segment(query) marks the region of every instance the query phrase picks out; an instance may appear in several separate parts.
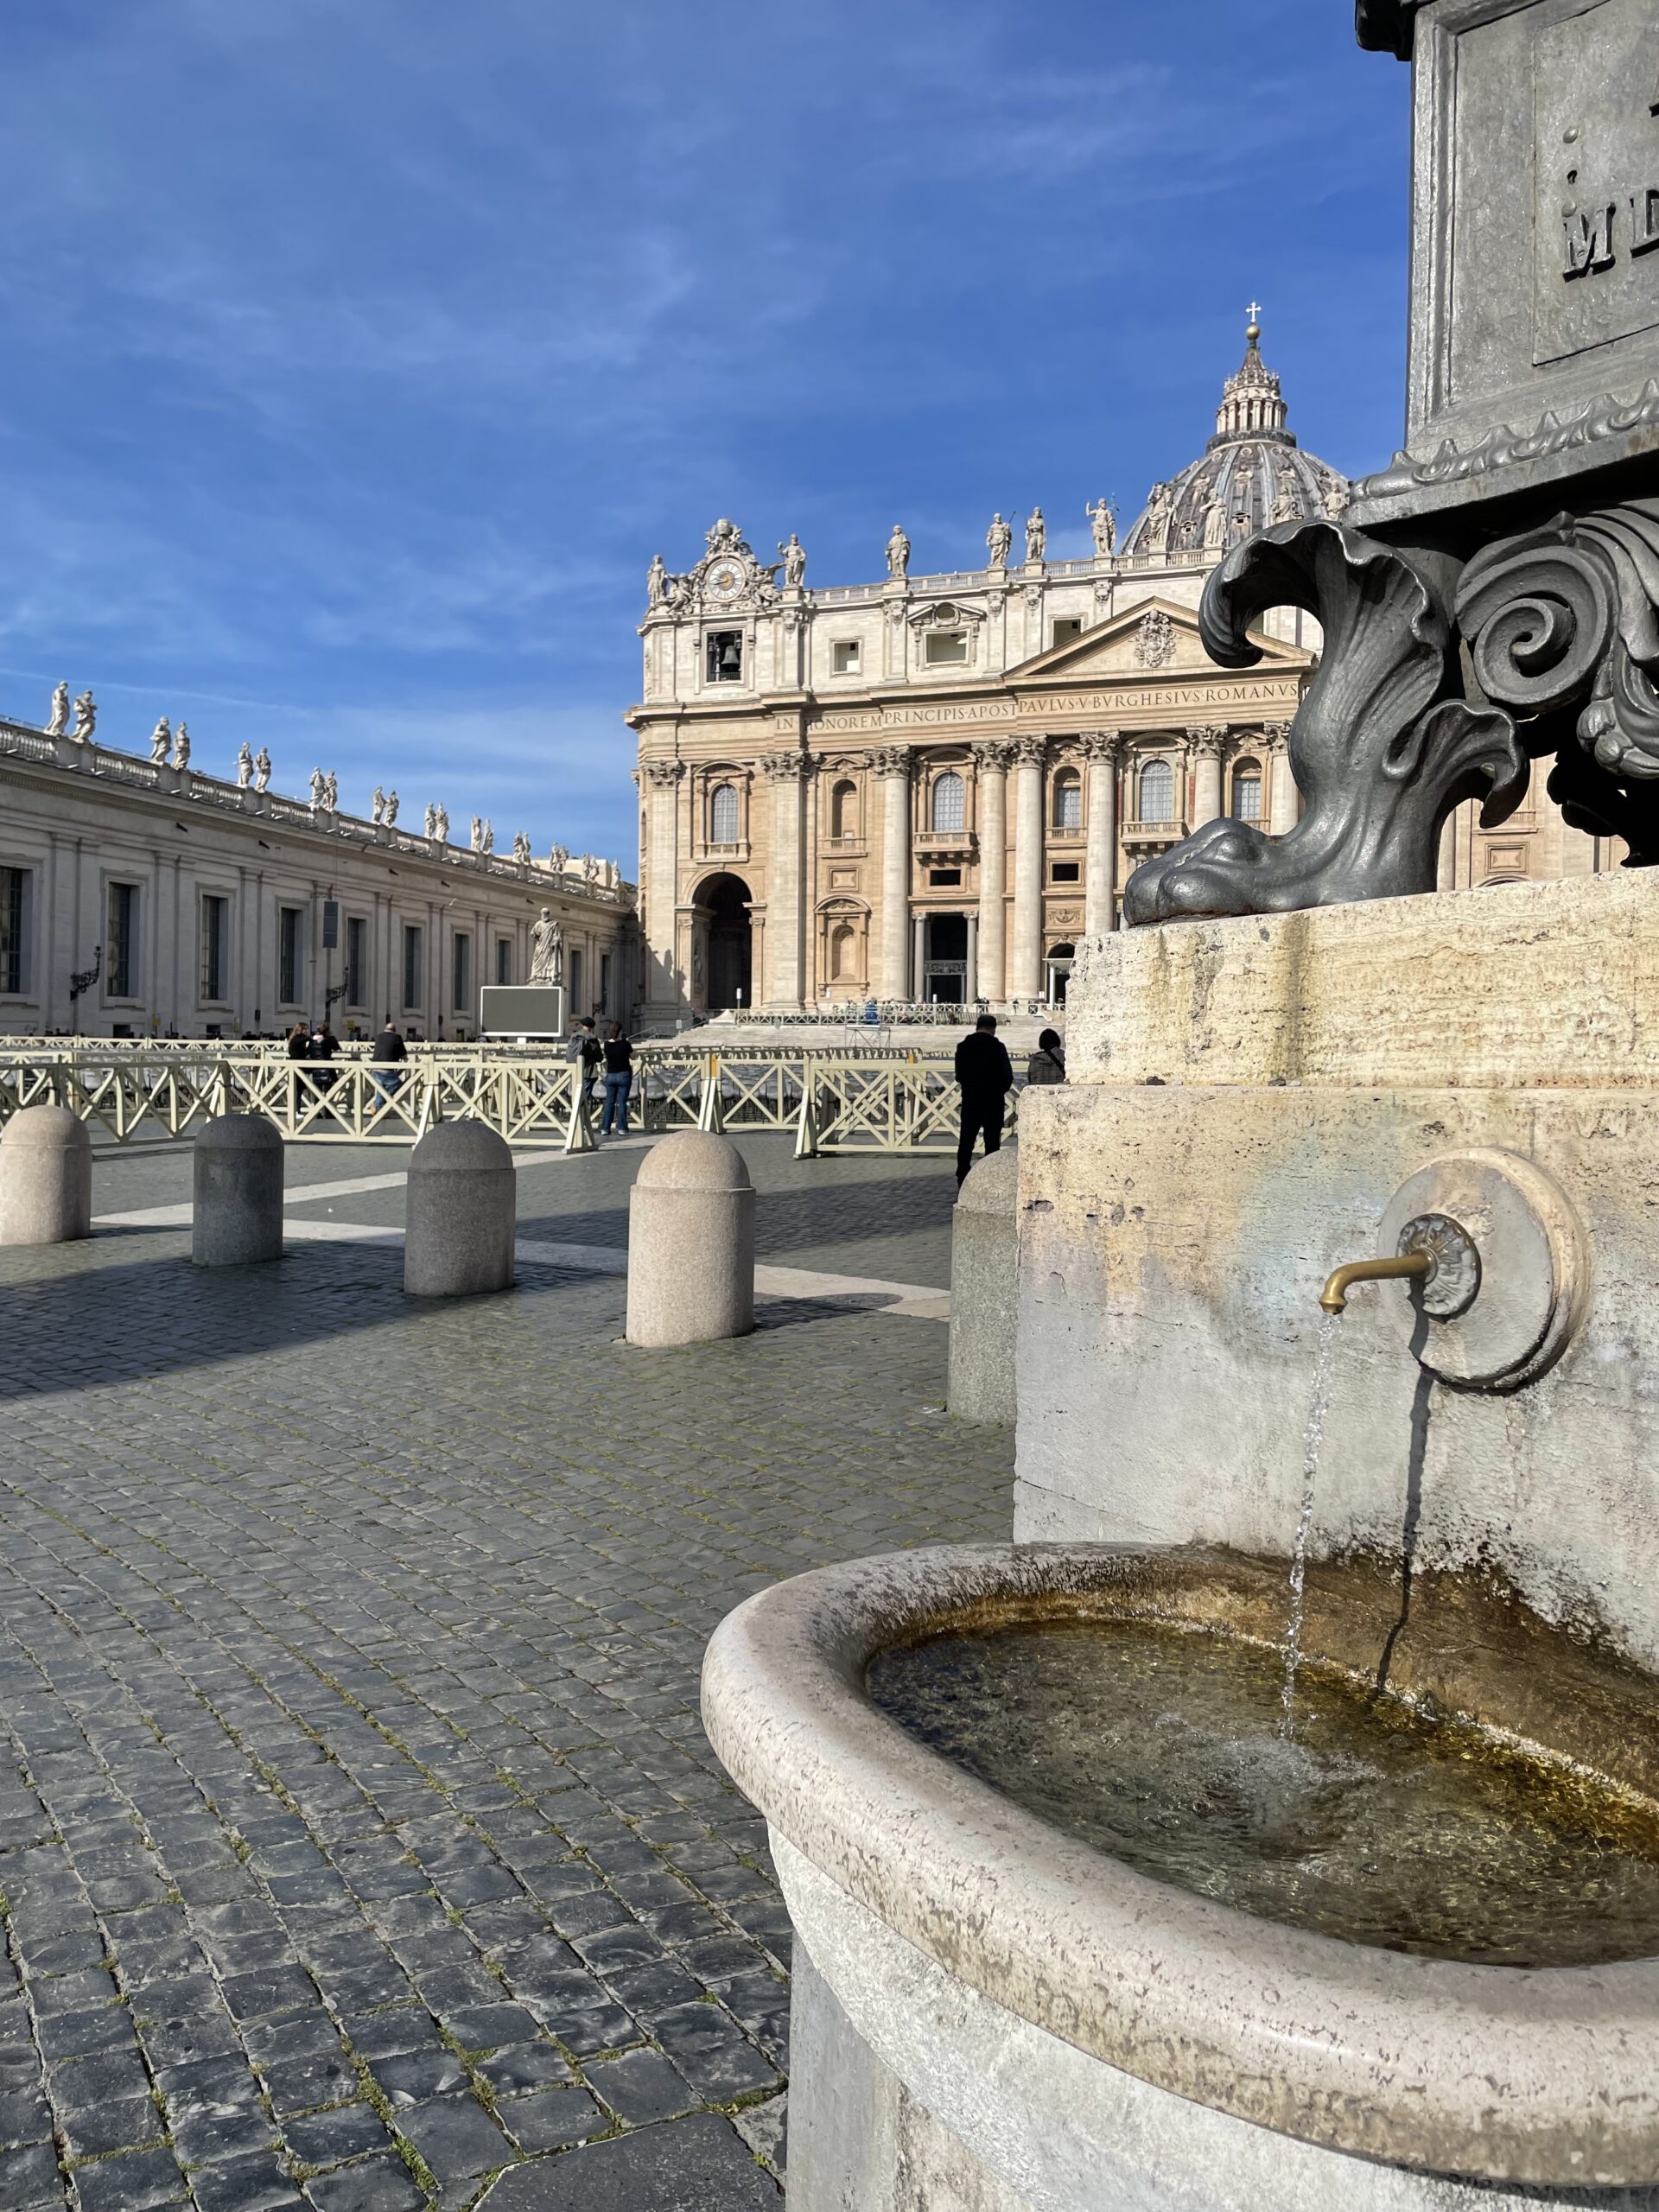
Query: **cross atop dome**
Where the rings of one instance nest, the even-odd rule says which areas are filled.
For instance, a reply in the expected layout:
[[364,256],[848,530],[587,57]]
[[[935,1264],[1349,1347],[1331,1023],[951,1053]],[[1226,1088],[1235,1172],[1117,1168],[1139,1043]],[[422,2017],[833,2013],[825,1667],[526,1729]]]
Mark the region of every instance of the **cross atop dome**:
[[1217,416],[1217,437],[1233,438],[1284,432],[1287,411],[1281,395],[1279,377],[1266,367],[1259,351],[1261,304],[1254,301],[1249,304],[1246,354],[1239,370],[1224,384],[1223,402]]

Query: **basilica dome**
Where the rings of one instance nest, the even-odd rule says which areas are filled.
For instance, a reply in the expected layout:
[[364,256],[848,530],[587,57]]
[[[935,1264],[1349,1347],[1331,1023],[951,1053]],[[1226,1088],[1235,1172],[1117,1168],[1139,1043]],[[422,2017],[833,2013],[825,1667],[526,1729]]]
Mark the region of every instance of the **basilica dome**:
[[1128,556],[1219,557],[1243,538],[1269,524],[1338,513],[1349,497],[1348,480],[1326,463],[1302,451],[1286,425],[1287,410],[1277,375],[1267,367],[1259,351],[1260,325],[1253,320],[1247,329],[1247,350],[1240,369],[1226,380],[1216,430],[1202,455],[1166,483],[1154,486],[1147,505],[1125,537],[1122,550]]

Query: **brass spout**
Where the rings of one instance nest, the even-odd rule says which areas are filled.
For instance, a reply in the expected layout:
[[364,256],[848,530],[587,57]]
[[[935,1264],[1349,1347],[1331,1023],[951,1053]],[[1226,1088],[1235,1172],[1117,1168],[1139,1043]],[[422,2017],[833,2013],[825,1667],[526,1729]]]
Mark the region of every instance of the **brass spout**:
[[1346,1308],[1348,1290],[1356,1283],[1367,1281],[1407,1278],[1427,1279],[1434,1271],[1435,1261],[1431,1252],[1420,1249],[1396,1256],[1349,1262],[1334,1269],[1326,1280],[1319,1301],[1323,1311],[1331,1315],[1341,1314]]

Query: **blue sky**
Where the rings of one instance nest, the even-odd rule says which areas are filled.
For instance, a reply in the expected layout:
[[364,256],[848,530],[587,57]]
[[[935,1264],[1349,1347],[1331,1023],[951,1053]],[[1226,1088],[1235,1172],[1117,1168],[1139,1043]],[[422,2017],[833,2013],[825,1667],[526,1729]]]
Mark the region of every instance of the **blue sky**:
[[313,764],[338,771],[345,804],[395,783],[407,822],[438,797],[452,815],[632,861],[632,738],[619,715],[637,696],[644,572],[653,551],[683,568],[721,513],[764,549],[798,530],[817,584],[869,579],[895,518],[910,531],[918,572],[976,562],[991,511],[1046,510],[1052,555],[1085,550],[1084,499],[1108,492],[1128,520],[1148,488],[1199,451],[1255,296],[1302,442],[1350,474],[1382,464],[1401,435],[1408,73],[1354,48],[1345,0],[834,0],[815,8],[499,0],[9,0],[1,29],[8,207],[0,239],[6,351],[0,406],[0,710],[39,721],[58,677],[98,693],[101,736],[140,749],[158,712],[189,719],[197,764],[226,772],[243,737],[271,748],[277,788],[300,791]]

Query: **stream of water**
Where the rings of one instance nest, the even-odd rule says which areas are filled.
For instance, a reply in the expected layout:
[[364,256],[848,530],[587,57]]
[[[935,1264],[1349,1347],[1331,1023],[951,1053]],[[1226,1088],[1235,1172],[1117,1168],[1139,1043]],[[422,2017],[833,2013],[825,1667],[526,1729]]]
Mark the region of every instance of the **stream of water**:
[[1342,1315],[1327,1313],[1321,1317],[1310,1408],[1304,1436],[1301,1504],[1294,1541],[1289,1582],[1290,1605],[1286,1639],[1281,1732],[1287,1740],[1294,1735],[1296,1689],[1305,1610],[1306,1554],[1315,1503],[1317,1478],[1328,1408],[1334,1350]]

